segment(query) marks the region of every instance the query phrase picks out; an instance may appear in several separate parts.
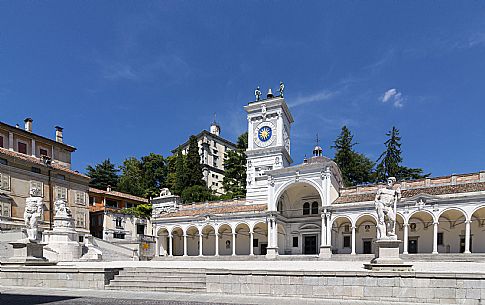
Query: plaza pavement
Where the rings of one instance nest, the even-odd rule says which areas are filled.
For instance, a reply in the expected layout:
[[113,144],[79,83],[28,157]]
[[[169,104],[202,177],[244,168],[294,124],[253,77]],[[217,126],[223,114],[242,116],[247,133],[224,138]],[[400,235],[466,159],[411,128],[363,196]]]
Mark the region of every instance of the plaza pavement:
[[[54,305],[112,305],[182,305],[203,305],[207,304],[218,305],[233,305],[237,304],[244,305],[248,304],[269,305],[378,305],[386,304],[399,305],[416,305],[415,303],[397,302],[387,302],[355,300],[338,300],[310,299],[287,297],[275,297],[228,295],[177,293],[147,292],[118,291],[76,289],[62,289],[46,288],[24,287],[10,287],[0,286],[0,304],[17,305],[45,304]],[[421,305],[430,305],[425,303],[418,303]]]
[[[364,271],[363,263],[368,261],[326,261],[322,260],[308,261],[263,260],[253,261],[208,260],[198,260],[195,257],[194,260],[138,261],[93,262],[79,262],[59,263],[59,266],[92,267],[118,268],[139,267],[164,268],[195,268],[218,269],[241,270],[271,270],[294,271]],[[481,273],[485,274],[485,261],[475,262],[445,262],[441,261],[429,262],[416,261],[412,262],[415,272],[452,273]]]

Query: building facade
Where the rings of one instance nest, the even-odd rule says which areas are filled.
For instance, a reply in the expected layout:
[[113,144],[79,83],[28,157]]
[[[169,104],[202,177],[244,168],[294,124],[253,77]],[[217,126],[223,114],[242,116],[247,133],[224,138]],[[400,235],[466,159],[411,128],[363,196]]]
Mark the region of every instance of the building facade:
[[44,202],[44,214],[42,218],[42,228],[47,229],[52,228],[54,205],[55,200],[62,199],[67,201],[75,219],[76,230],[82,233],[89,233],[88,184],[90,178],[71,169],[71,154],[77,149],[63,142],[63,129],[57,126],[55,132],[55,141],[32,132],[33,119],[27,118],[25,122],[25,128],[16,127],[0,122],[0,206],[1,210],[0,223],[0,230],[20,229],[24,226],[24,213],[26,198],[31,196],[42,197]]
[[[299,165],[291,165],[290,148],[290,132],[293,119],[284,99],[268,95],[267,99],[252,102],[247,105],[249,143],[247,153],[247,198],[243,200],[214,202],[186,205],[181,205],[178,198],[169,194],[153,199],[153,212],[152,219],[157,241],[157,256],[266,255],[269,259],[281,255],[317,255],[324,257],[341,254],[373,254],[376,235],[376,216],[374,201],[379,185],[344,188],[339,168],[331,159],[324,157],[321,147],[316,146],[313,150],[313,156]],[[400,249],[403,254],[427,253],[431,254],[485,252],[485,172],[398,182],[396,186],[402,189],[402,198],[397,207],[397,230],[399,239],[403,241]]]
[[153,256],[154,250],[154,243],[151,223],[149,219],[141,218],[134,215],[123,212],[123,209],[132,208],[140,204],[149,204],[147,199],[120,192],[115,191],[108,187],[106,191],[90,187],[89,192],[90,228],[92,236],[117,244],[125,246],[137,251],[142,256],[148,257]]
[[[221,129],[218,123],[213,122],[210,127],[210,131],[204,130],[196,136],[198,143],[203,173],[203,178],[208,188],[212,190],[217,194],[220,195],[225,193],[222,182],[224,177],[224,163],[225,153],[231,150],[235,150],[237,145],[225,139],[220,136]],[[186,155],[189,147],[189,143],[188,141],[179,146],[185,156]],[[177,153],[177,149],[172,150],[172,153]]]

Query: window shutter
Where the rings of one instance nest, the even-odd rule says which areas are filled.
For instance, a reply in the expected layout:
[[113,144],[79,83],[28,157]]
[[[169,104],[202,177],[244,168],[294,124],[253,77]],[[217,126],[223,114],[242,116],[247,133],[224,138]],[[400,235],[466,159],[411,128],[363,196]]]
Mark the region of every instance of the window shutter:
[[0,174],[0,188],[4,190],[10,190],[10,176],[5,174]]

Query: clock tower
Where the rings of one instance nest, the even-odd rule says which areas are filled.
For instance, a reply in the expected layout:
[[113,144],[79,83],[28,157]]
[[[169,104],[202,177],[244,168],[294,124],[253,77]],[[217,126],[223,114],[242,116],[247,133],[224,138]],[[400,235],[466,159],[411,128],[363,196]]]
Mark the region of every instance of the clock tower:
[[246,152],[247,158],[247,193],[246,198],[248,202],[259,203],[267,203],[268,176],[264,173],[270,170],[283,168],[289,166],[292,162],[290,155],[290,127],[293,122],[293,118],[283,97],[275,97],[270,93],[268,93],[267,99],[251,102],[244,107],[247,113],[248,125],[248,148]]

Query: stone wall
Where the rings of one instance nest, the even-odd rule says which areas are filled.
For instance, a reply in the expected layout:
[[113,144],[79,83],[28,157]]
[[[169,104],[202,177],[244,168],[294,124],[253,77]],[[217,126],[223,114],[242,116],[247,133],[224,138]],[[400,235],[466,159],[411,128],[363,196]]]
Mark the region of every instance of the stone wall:
[[365,271],[353,272],[303,272],[294,271],[290,272],[274,271],[233,271],[207,270],[207,292],[214,293],[277,296],[290,296],[310,298],[343,299],[413,302],[420,303],[439,303],[477,305],[485,303],[485,275],[479,274],[464,274],[401,272],[369,272]]
[[113,279],[115,275],[119,273],[119,269],[105,268],[84,268],[58,267],[10,267],[1,265],[0,274],[0,286],[14,286],[35,287],[58,288],[100,289],[104,289],[105,285],[109,285],[109,281]]

